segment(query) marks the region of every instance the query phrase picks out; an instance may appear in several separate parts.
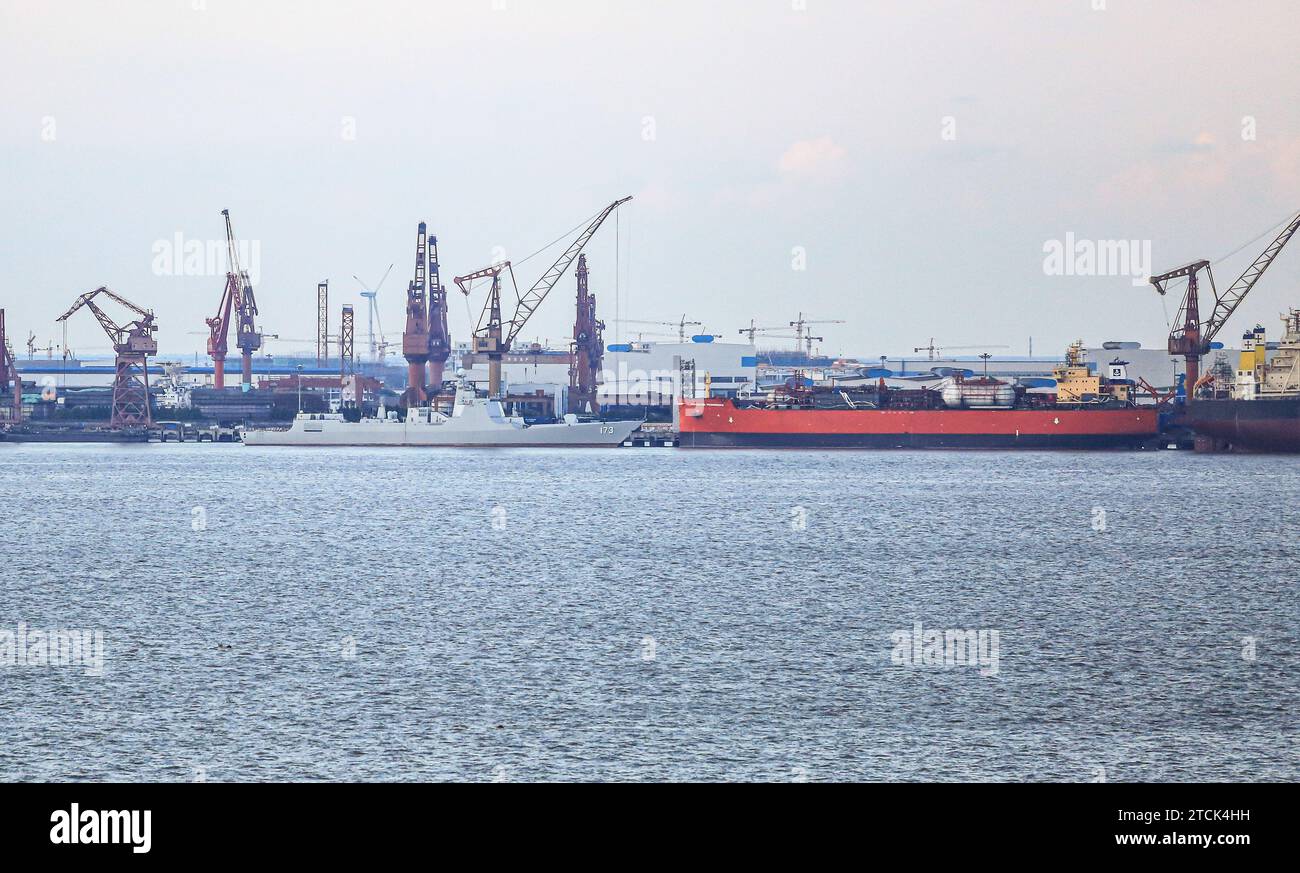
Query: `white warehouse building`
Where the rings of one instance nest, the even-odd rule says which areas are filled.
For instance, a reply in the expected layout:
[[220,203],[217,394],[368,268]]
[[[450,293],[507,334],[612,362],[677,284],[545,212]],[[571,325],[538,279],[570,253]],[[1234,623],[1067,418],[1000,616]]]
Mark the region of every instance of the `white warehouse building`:
[[[597,393],[602,405],[669,405],[674,393],[673,388],[683,362],[693,362],[696,382],[694,396],[703,396],[707,379],[712,396],[733,396],[745,389],[753,390],[757,372],[757,353],[754,345],[739,343],[697,342],[639,342],[607,345],[603,366],[604,377]],[[691,395],[691,387],[687,385],[686,394]]]
[[[670,406],[681,363],[694,361],[697,395],[704,395],[706,379],[713,396],[732,396],[755,385],[757,366],[756,348],[750,344],[710,342],[651,342],[607,343],[597,395],[600,406]],[[502,373],[507,395],[514,395],[518,389],[530,394],[542,389],[556,398],[556,409],[565,409],[571,359],[569,352],[532,347],[508,353],[502,360]],[[485,384],[487,377],[487,361],[461,348],[455,362],[464,369],[470,381]]]

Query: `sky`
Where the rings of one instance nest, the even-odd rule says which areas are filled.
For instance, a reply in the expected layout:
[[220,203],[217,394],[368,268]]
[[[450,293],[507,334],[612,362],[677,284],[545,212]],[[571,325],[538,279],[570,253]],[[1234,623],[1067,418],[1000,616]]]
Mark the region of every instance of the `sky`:
[[[664,322],[686,318],[732,340],[745,325],[786,327],[801,314],[815,321],[823,352],[872,357],[925,345],[1003,347],[1011,354],[1060,355],[1070,341],[1134,340],[1161,347],[1179,300],[1160,298],[1141,278],[1198,258],[1220,259],[1300,210],[1300,69],[1293,4],[1279,0],[992,0],[985,2],[826,0],[512,0],[317,2],[250,0],[0,0],[0,164],[4,277],[0,300],[20,359],[30,330],[41,347],[62,341],[55,319],[83,292],[103,284],[156,313],[164,354],[203,354],[205,319],[215,313],[224,283],[225,256],[185,269],[159,263],[176,239],[224,246],[223,208],[255,257],[261,329],[287,338],[267,349],[282,355],[315,336],[315,284],[329,278],[333,326],[342,302],[356,305],[364,347],[365,311],[359,292],[395,265],[378,296],[384,333],[399,348],[405,288],[413,273],[415,225],[424,219],[438,239],[453,340],[465,340],[483,296],[463,299],[450,279],[506,256],[517,260],[553,241],[616,199],[632,194],[586,248],[607,342],[674,328],[612,323],[617,318]],[[1231,340],[1258,321],[1277,335],[1279,313],[1300,302],[1300,243],[1284,252],[1219,338]],[[574,280],[567,273],[522,335],[562,346],[572,331]],[[1132,240],[1130,264],[1048,258],[1069,241],[1112,245]],[[107,354],[107,339],[90,316],[79,314],[67,326],[70,347],[84,355]],[[1272,237],[1261,238],[1215,269],[1220,288],[1229,284]],[[560,253],[554,248],[517,269],[525,287]]]

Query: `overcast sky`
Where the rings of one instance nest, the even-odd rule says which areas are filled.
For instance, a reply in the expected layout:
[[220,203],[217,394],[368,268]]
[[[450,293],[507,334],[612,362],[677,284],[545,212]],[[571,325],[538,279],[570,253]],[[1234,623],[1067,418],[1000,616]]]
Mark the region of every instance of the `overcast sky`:
[[[1047,275],[1044,248],[1053,240],[1149,240],[1155,271],[1228,253],[1300,208],[1300,64],[1294,3],[1122,0],[963,2],[828,0],[287,2],[280,0],[0,0],[0,143],[3,147],[3,281],[0,298],[20,358],[28,331],[58,343],[54,320],[78,294],[103,283],[157,312],[164,352],[198,352],[224,282],[224,259],[210,275],[158,275],[158,241],[224,239],[220,209],[230,208],[238,235],[257,244],[262,329],[289,337],[314,337],[316,281],[331,279],[331,322],[349,300],[365,321],[354,273],[371,284],[396,263],[380,295],[383,327],[398,344],[417,221],[438,235],[444,278],[538,249],[621,195],[635,196],[587,247],[602,318],[614,320],[616,238],[621,242],[618,314],[646,320],[693,319],[732,339],[745,324],[784,325],[799,314],[847,322],[820,326],[825,350],[872,357],[924,344],[993,344],[1057,355],[1071,339],[1164,342],[1167,315],[1156,293],[1125,276]],[[1300,251],[1287,250],[1224,333],[1229,340],[1259,319],[1276,335],[1280,310],[1300,303]],[[561,344],[571,332],[574,284],[568,274],[524,333]],[[78,316],[69,332],[74,349],[107,351],[94,319]],[[1229,284],[1267,240],[1260,240],[1218,270],[1220,286]],[[452,338],[466,339],[466,303],[452,287]],[[547,264],[539,257],[520,269],[520,283],[532,282]]]

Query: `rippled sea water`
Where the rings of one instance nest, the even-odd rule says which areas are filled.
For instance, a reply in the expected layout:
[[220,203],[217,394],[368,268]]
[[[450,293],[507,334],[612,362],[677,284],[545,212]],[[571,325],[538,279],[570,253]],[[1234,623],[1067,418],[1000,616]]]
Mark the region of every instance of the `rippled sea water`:
[[[1299,779],[1300,620],[1296,510],[1300,503],[1300,462],[1293,458],[1024,452],[720,452],[650,449],[589,450],[283,449],[218,445],[0,445],[0,504],[5,527],[0,627],[103,631],[103,676],[72,666],[0,665],[0,780],[1158,780]],[[919,623],[925,628],[998,631],[998,669],[894,664],[894,635]]]

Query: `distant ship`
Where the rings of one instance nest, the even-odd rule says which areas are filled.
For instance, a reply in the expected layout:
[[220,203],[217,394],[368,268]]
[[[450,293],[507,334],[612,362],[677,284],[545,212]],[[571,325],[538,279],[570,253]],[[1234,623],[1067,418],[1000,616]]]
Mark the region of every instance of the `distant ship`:
[[680,401],[680,446],[688,448],[1010,448],[1133,449],[1157,445],[1161,427],[1161,410],[1152,405],[1138,406],[1135,400],[1135,383],[1127,378],[1126,362],[1115,360],[1109,365],[1110,378],[1098,376],[1084,363],[1082,343],[1071,345],[1065,363],[1055,369],[1051,392],[1031,392],[1030,387],[987,377],[968,379],[966,373],[954,374],[934,386],[915,390],[887,388],[883,376],[873,388],[856,391],[810,388],[797,380],[764,399],[748,401],[728,398],[684,399]]
[[456,447],[618,447],[641,425],[639,421],[582,422],[572,415],[566,415],[563,421],[552,424],[527,424],[522,418],[505,415],[499,400],[477,397],[472,388],[462,385],[456,392],[451,415],[446,415],[428,406],[408,409],[404,418],[395,411],[384,412],[380,417],[355,419],[343,413],[299,413],[288,430],[255,429],[244,432],[243,443],[247,446],[433,446]]

